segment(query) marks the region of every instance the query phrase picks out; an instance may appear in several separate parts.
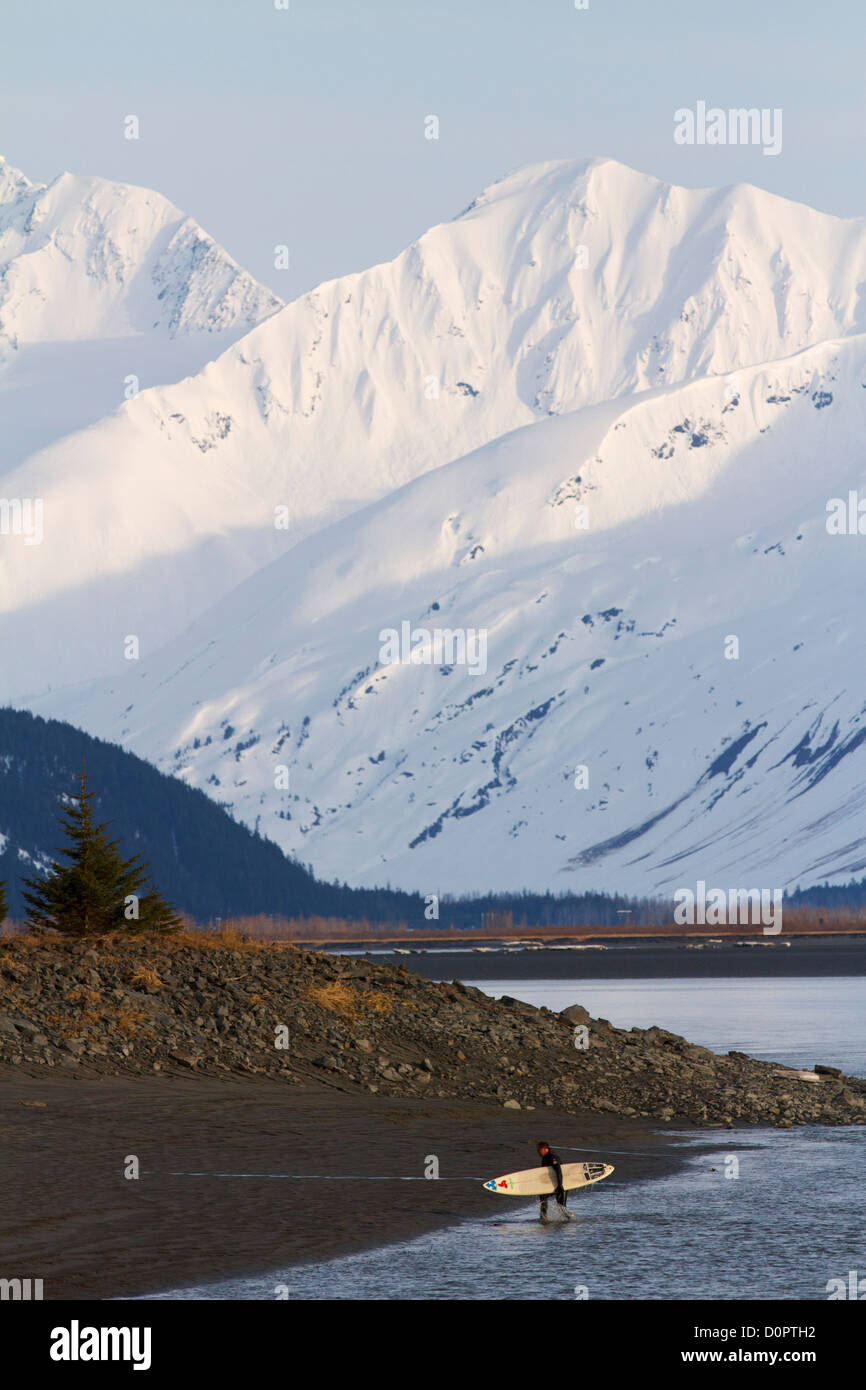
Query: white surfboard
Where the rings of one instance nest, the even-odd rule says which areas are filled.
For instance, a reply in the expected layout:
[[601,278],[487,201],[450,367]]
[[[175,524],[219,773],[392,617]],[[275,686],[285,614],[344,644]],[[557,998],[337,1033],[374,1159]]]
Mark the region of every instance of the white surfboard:
[[[556,1180],[552,1167],[540,1165],[534,1168],[519,1171],[486,1181],[483,1185],[487,1190],[501,1194],[521,1197],[550,1194],[556,1190]],[[569,1191],[590,1185],[605,1179],[615,1170],[612,1164],[578,1162],[562,1164],[561,1169],[564,1189]]]

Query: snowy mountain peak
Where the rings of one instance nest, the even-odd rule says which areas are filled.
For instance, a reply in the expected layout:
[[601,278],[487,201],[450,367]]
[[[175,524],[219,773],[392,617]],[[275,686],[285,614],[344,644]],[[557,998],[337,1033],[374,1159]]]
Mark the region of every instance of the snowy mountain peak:
[[644,186],[660,189],[671,187],[654,177],[640,172],[610,157],[596,156],[579,159],[568,159],[539,162],[521,166],[487,185],[462,214],[482,206],[491,206],[515,197],[527,196],[536,201],[543,201],[549,198],[560,199],[571,190],[580,189],[600,192],[605,185],[609,191],[615,184],[634,189]]
[[4,160],[0,164],[0,399],[3,411],[4,454],[1,467],[8,468],[35,451],[110,414],[136,390],[186,378],[277,309],[281,302],[243,270],[199,225],[157,192],[131,185],[65,173],[46,185],[34,184]]
[[[489,186],[460,218],[434,226],[392,261],[321,285],[241,335],[243,324],[272,302],[192,223],[154,192],[70,176],[15,203],[36,208],[26,253],[13,260],[0,292],[0,322],[23,320],[19,335],[58,332],[99,314],[112,356],[93,378],[114,393],[99,423],[24,462],[13,482],[18,496],[38,496],[82,525],[97,511],[105,544],[91,551],[75,543],[75,526],[57,533],[51,551],[14,550],[6,562],[13,606],[48,603],[67,584],[93,594],[124,590],[131,615],[155,646],[173,636],[240,580],[317,529],[423,475],[530,423],[712,376],[735,377],[738,372],[866,331],[866,221],[842,221],[747,186],[702,191],[676,187],[604,158],[532,164]],[[159,384],[124,401],[114,334],[119,316],[136,336],[131,372],[148,326],[161,355]],[[53,679],[83,678],[116,665],[99,629],[76,633],[61,622]],[[165,375],[167,346],[203,343],[204,369]],[[45,412],[19,391],[22,442],[43,426]],[[17,690],[37,690],[45,679],[37,654],[15,668]],[[215,326],[224,321],[231,345],[217,357]],[[66,299],[44,289],[62,275]],[[131,498],[148,523],[130,521]],[[290,524],[276,529],[273,517],[281,507]],[[23,293],[36,271],[39,293]]]
[[21,171],[9,163],[4,156],[0,155],[0,206],[13,202],[34,187]]
[[195,333],[244,332],[280,307],[280,301],[245,272],[194,222],[156,192],[122,183],[64,173],[47,185],[34,185],[4,161],[0,175],[0,336],[15,345],[63,341],[70,338],[121,337],[160,329],[170,337]]

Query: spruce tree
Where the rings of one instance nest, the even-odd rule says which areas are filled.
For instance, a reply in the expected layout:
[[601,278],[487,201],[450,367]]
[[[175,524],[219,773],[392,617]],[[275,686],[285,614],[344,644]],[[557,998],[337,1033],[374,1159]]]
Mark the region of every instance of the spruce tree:
[[7,902],[5,894],[5,884],[0,880],[0,925],[4,920],[7,913]]
[[81,937],[121,933],[164,932],[176,930],[183,924],[154,887],[139,854],[124,860],[119,849],[119,842],[108,837],[109,823],[95,824],[91,804],[96,794],[88,790],[85,770],[82,765],[79,793],[72,806],[62,804],[58,816],[69,843],[59,852],[69,863],[53,863],[46,879],[36,875],[25,882],[23,896],[29,908],[29,926]]

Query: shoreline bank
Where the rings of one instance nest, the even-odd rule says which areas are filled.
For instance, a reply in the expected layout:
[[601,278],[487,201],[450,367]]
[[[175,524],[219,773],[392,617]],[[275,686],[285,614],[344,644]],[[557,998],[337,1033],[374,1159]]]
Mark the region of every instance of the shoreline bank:
[[511,948],[469,947],[449,949],[444,946],[414,947],[407,955],[402,947],[387,949],[371,943],[340,944],[328,953],[336,955],[338,950],[353,958],[405,964],[426,979],[527,979],[539,977],[573,980],[578,994],[582,981],[631,979],[806,978],[866,976],[866,937],[853,936],[828,939],[822,937],[792,938],[790,948],[778,940],[767,946],[758,944],[742,947],[729,940],[720,945],[655,939],[610,942],[595,937],[602,950],[548,945],[521,951]]
[[[202,943],[181,937],[90,942],[18,939],[1,953],[0,1070],[3,1094],[4,1203],[1,1217],[4,1278],[43,1278],[46,1298],[99,1298],[149,1294],[276,1270],[407,1239],[493,1210],[484,1180],[535,1164],[538,1139],[564,1149],[616,1150],[614,1183],[666,1172],[683,1160],[665,1130],[705,1132],[709,1149],[717,1149],[715,1131],[866,1124],[866,1082],[827,1065],[806,1073],[730,1051],[724,1057],[660,1027],[619,1029],[575,1002],[559,1013],[461,984],[432,983],[402,966],[226,940]],[[431,1160],[438,1161],[440,1181],[424,1180]]]
[[[5,1121],[3,1268],[8,1277],[41,1277],[46,1300],[143,1297],[232,1278],[250,1277],[411,1239],[469,1218],[492,1215],[509,1201],[484,1191],[476,1178],[536,1165],[535,1141],[612,1151],[615,1172],[607,1183],[632,1182],[675,1172],[687,1159],[679,1143],[633,1120],[544,1109],[514,1113],[491,1103],[372,1096],[293,1087],[263,1078],[105,1077],[12,1073],[4,1068]],[[173,1176],[179,1173],[310,1174],[359,1175],[358,1182]],[[723,1147],[722,1131],[709,1131],[705,1150],[688,1146],[688,1158]],[[422,1180],[431,1155],[439,1161],[440,1182]],[[132,1154],[139,1160],[141,1177],[126,1180],[124,1170]],[[582,1194],[571,1194],[570,1207],[578,1212]],[[380,1181],[391,1174],[421,1181]]]

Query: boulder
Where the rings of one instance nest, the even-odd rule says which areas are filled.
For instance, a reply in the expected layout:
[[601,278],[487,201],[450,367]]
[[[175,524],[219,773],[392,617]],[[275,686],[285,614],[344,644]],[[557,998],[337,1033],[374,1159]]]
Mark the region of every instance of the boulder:
[[563,1018],[568,1022],[575,1025],[582,1024],[589,1024],[591,1021],[591,1017],[588,1011],[582,1006],[578,1004],[574,1004],[561,1011],[559,1016]]
[[176,1050],[169,1053],[171,1059],[176,1062],[191,1068],[195,1068],[199,1060],[198,1056],[186,1051]]

